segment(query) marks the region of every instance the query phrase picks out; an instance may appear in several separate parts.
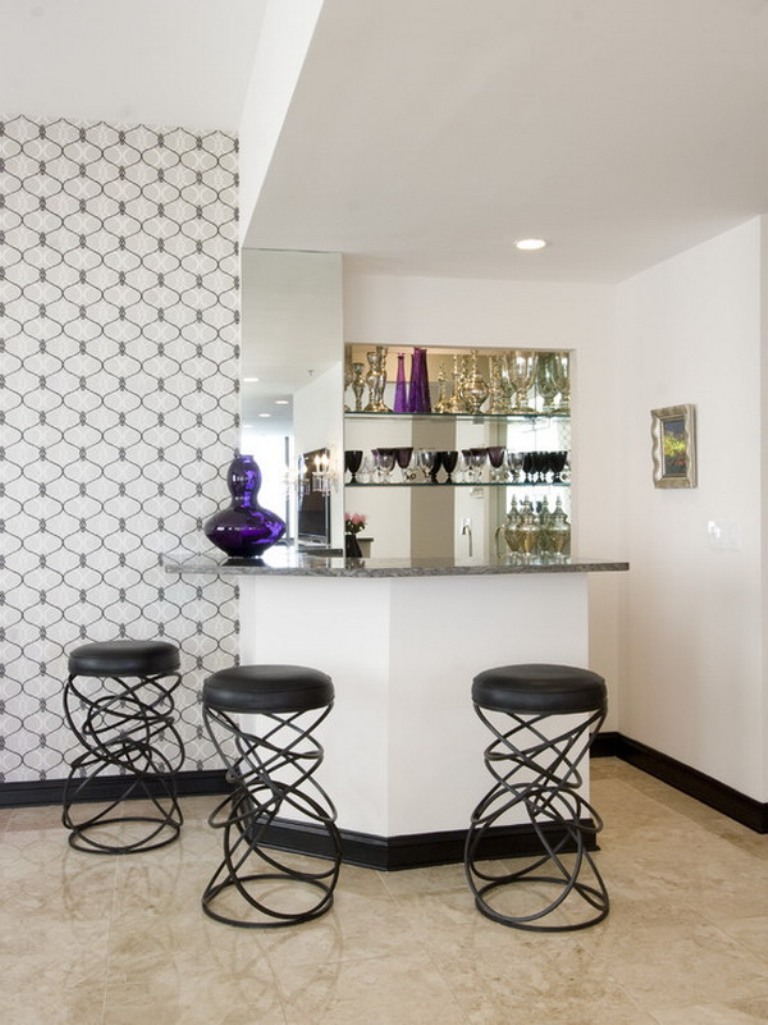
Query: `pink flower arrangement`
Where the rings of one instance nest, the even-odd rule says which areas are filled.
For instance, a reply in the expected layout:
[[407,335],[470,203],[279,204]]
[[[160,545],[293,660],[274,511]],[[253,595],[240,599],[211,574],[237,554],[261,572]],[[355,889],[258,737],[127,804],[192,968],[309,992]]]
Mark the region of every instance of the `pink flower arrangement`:
[[354,513],[345,513],[345,532],[351,534],[358,534],[365,528],[366,522],[366,517],[364,514]]

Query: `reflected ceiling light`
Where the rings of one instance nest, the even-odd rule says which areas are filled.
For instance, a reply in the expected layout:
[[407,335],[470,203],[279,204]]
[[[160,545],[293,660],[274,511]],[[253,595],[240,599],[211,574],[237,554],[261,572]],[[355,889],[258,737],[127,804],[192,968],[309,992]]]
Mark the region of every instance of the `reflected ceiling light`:
[[257,415],[261,418],[270,418],[271,414],[267,412],[262,412]]
[[290,404],[288,399],[279,399],[275,400],[275,405],[280,405],[284,406]]
[[243,377],[243,383],[258,383],[260,379],[254,376],[248,377]]
[[529,251],[533,251],[540,250],[546,247],[548,243],[545,240],[537,238],[526,238],[515,241],[515,245],[518,250]]

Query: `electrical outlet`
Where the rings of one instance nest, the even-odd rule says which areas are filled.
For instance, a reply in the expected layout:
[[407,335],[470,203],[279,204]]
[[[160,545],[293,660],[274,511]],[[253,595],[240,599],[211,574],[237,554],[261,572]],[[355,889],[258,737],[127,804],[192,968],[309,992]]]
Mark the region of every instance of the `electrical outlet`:
[[707,525],[707,532],[709,539],[709,546],[714,549],[735,551],[741,549],[741,542],[740,527],[738,522],[729,520],[708,520]]

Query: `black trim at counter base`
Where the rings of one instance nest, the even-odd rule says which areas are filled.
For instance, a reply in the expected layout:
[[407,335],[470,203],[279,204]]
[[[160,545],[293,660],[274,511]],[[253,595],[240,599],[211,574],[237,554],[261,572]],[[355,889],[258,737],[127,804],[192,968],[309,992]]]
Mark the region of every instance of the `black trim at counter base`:
[[[594,741],[591,752],[593,757],[617,757],[758,833],[768,833],[768,805],[748,797],[708,776],[617,732],[601,732]],[[352,864],[384,870],[403,869],[458,862],[463,858],[464,830],[425,834],[415,834],[386,838],[342,830],[343,859]],[[0,784],[0,808],[61,804],[65,780],[60,779]],[[179,796],[224,795],[230,790],[223,770],[183,771],[176,775]],[[528,826],[515,826],[501,831],[490,838],[489,857],[525,855],[533,842],[533,831]],[[286,824],[275,827],[274,844],[311,852],[312,839],[307,827]],[[94,800],[111,800],[121,795],[120,777],[103,777],[92,783]]]
[[[373,835],[341,830],[342,859],[344,863],[382,871],[391,871],[420,868],[443,864],[461,863],[463,860],[466,830],[444,831],[436,833],[414,834],[384,838]],[[479,847],[479,858],[484,859],[541,855],[542,848],[534,829],[526,824],[492,829]],[[264,834],[269,846],[282,850],[312,855],[326,855],[328,848],[328,836],[321,828],[292,822],[277,822]],[[545,826],[543,830],[555,844],[562,839],[563,831]],[[559,849],[566,852],[574,850],[575,846],[567,841]],[[590,819],[583,824],[587,827],[594,825]],[[591,842],[589,849],[596,850],[598,846]]]

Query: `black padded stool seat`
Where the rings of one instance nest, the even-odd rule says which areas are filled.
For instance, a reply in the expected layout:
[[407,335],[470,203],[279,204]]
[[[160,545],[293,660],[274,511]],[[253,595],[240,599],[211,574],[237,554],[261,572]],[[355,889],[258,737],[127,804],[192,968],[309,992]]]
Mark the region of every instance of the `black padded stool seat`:
[[[174,723],[175,704],[173,695],[181,682],[179,649],[167,641],[120,639],[81,645],[69,654],[68,663],[69,674],[63,697],[65,718],[84,750],[72,760],[63,798],[63,823],[70,831],[69,844],[78,850],[104,854],[129,854],[163,847],[177,838],[184,819],[177,798],[176,774],[184,761],[184,745]],[[99,799],[100,807],[93,813],[75,818],[73,804]],[[142,798],[150,805],[131,815],[127,799]],[[109,774],[110,798],[98,798],[105,791],[94,784]]]
[[174,644],[162,641],[122,640],[85,644],[71,652],[68,659],[68,666],[70,675],[87,676],[108,676],[112,675],[133,676],[150,676],[177,671],[180,665],[180,657],[178,649]]
[[512,711],[519,712],[559,714],[594,711],[607,706],[607,690],[604,679],[595,673],[584,669],[554,664],[523,664],[498,667],[483,671],[474,678],[472,689],[472,702],[484,708],[503,712]]
[[[583,781],[579,768],[607,712],[607,693],[604,678],[583,668],[543,663],[495,667],[479,673],[473,680],[472,697],[476,713],[495,738],[484,752],[485,766],[496,781],[472,814],[465,847],[465,871],[479,911],[502,925],[537,931],[568,931],[596,924],[609,914],[608,892],[590,850],[603,822],[581,792]],[[527,825],[532,828],[535,852],[513,871],[489,868],[487,843],[491,829]]]
[[330,677],[317,670],[300,666],[282,664],[241,666],[219,671],[206,680],[203,687],[203,700],[206,705],[225,711],[246,713],[262,711],[290,712],[314,709],[331,704],[334,698],[334,688]]
[[[331,908],[341,862],[341,845],[334,804],[313,776],[325,755],[313,732],[331,711],[334,699],[333,681],[324,673],[301,665],[259,665],[234,666],[208,676],[203,687],[203,718],[212,741],[223,760],[234,791],[217,806],[208,819],[211,827],[222,830],[224,856],[202,895],[202,908],[209,917],[228,924],[248,928],[267,928],[294,925],[319,917]],[[287,850],[276,851],[280,836],[297,823],[311,829],[313,859]]]

